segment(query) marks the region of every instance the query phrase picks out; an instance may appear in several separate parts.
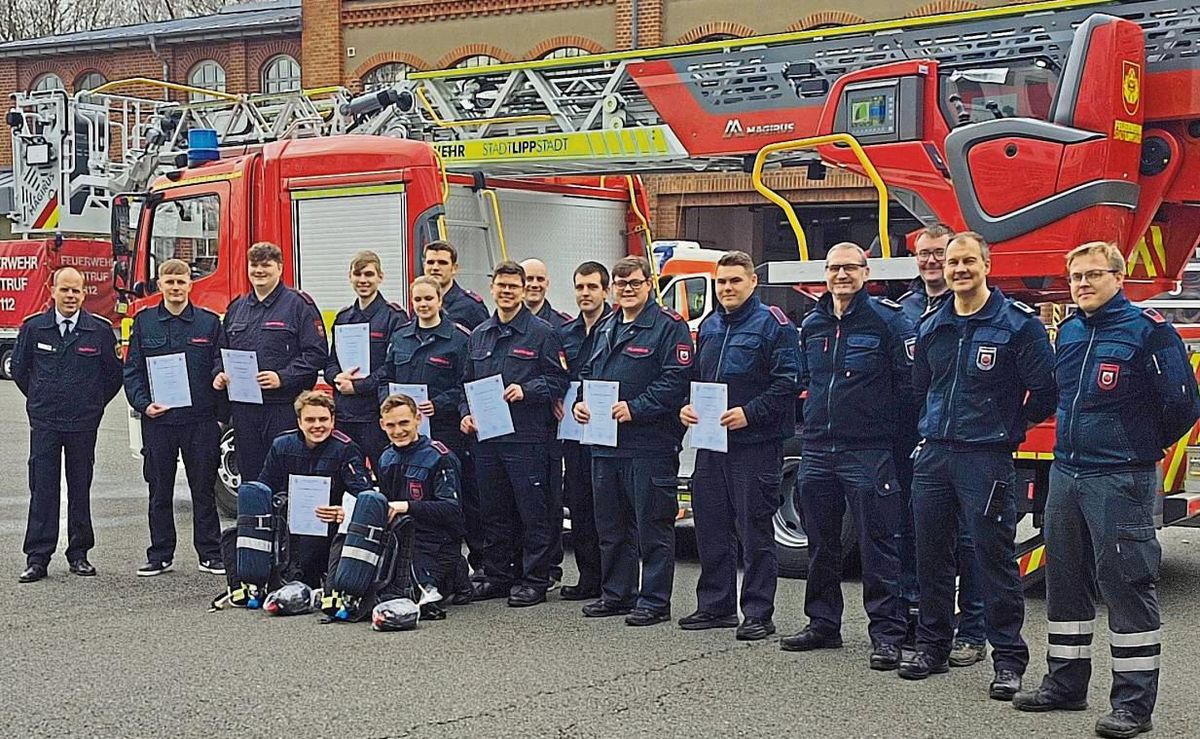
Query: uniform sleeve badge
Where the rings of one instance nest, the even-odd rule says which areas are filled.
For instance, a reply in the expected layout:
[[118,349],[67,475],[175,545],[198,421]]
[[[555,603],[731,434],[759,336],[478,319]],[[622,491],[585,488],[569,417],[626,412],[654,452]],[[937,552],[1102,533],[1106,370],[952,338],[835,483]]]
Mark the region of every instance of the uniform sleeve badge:
[[915,357],[915,349],[916,337],[905,338],[904,345],[906,355],[909,361],[913,361]]
[[682,365],[690,365],[692,358],[692,349],[688,344],[679,343],[676,348],[676,355],[678,363]]
[[993,369],[995,365],[996,355],[997,350],[995,346],[979,346],[976,357],[976,364],[977,368],[983,371],[989,371]]
[[314,319],[314,327],[318,333],[322,338],[326,338],[326,333],[325,326],[323,320],[319,319]]
[[408,485],[409,501],[420,501],[424,499],[423,489],[423,485],[420,481],[410,480]]
[[561,366],[564,371],[569,371],[568,364],[567,356],[564,350],[558,350],[558,356],[559,362]]

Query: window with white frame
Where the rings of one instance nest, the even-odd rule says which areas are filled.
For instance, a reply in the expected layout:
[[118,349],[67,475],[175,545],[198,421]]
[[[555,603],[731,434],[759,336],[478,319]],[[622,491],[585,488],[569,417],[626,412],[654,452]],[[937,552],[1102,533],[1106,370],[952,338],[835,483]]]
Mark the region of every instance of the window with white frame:
[[[203,60],[192,67],[188,75],[188,84],[193,87],[222,92],[226,92],[226,72],[220,64],[212,60]],[[190,93],[190,102],[202,102],[217,99],[213,96],[200,93]]]
[[301,89],[301,77],[300,66],[296,59],[285,54],[272,57],[263,68],[262,77],[262,91],[266,93],[281,93],[297,91]]

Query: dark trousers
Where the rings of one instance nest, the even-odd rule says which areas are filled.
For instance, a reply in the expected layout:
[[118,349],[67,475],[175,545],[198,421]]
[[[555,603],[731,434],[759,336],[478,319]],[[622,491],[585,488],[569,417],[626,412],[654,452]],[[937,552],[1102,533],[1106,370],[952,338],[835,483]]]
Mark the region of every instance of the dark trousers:
[[1091,657],[1096,601],[1101,595],[1108,607],[1112,671],[1111,704],[1114,709],[1126,709],[1139,718],[1149,717],[1154,709],[1158,690],[1161,644],[1159,604],[1155,584],[1159,574],[1161,549],[1156,537],[1153,517],[1157,483],[1154,469],[1076,478],[1054,465],[1051,470],[1049,492],[1045,510],[1046,594],[1048,617],[1048,674],[1042,682],[1043,689],[1066,700],[1086,699],[1091,672]]
[[[664,454],[656,457],[592,457],[592,477],[596,523],[601,557],[601,577],[602,599],[613,603],[651,610],[669,610],[673,585],[675,544],[674,520],[678,510],[676,495],[679,458],[674,454]],[[641,567],[641,581],[639,590],[639,560]]]
[[915,614],[919,605],[919,586],[917,578],[916,552],[913,529],[913,518],[911,506],[912,474],[912,462],[911,455],[918,441],[909,434],[905,434],[904,439],[896,444],[893,451],[893,458],[903,497],[903,515],[897,527],[896,540],[899,568],[899,582],[901,598],[904,606],[909,613]]
[[461,470],[461,494],[460,501],[463,511],[465,530],[464,538],[468,549],[467,561],[472,569],[482,569],[485,545],[481,505],[478,480],[475,468],[475,443],[457,431],[440,433],[438,428],[432,429],[433,438],[445,444],[459,459]]
[[[288,536],[287,559],[274,568],[268,588],[272,591],[288,581],[298,580],[315,589],[321,587],[326,574],[329,560],[331,537],[301,536]],[[220,541],[221,557],[225,565],[227,582],[231,588],[237,588],[241,583],[237,570],[237,527],[233,526],[223,530]],[[280,559],[279,553],[275,553],[276,560]]]
[[[930,654],[937,662],[945,659],[950,651],[954,630],[954,593],[960,513],[974,541],[976,562],[985,601],[985,617],[988,641],[992,643],[995,668],[1023,674],[1028,662],[1028,649],[1020,633],[1024,616],[1023,592],[1015,557],[1015,480],[1012,456],[1005,451],[975,450],[934,442],[925,444],[915,461],[912,501],[914,516],[921,598],[917,648]],[[984,515],[995,482],[1007,483],[1008,491],[998,520]]]
[[974,543],[963,511],[960,511],[958,535],[955,553],[958,582],[957,600],[958,612],[955,640],[981,646],[986,640],[986,609]]
[[728,454],[701,450],[697,454],[692,503],[696,539],[701,568],[697,586],[697,609],[716,615],[736,614],[738,606],[737,587],[738,545],[741,541],[743,576],[740,601],[743,617],[768,620],[773,616],[778,569],[772,519],[780,504],[779,489],[782,465],[781,446],[777,441],[751,445],[730,444]]
[[863,603],[868,617],[868,631],[873,644],[901,645],[906,632],[905,610],[900,597],[898,560],[895,535],[903,515],[905,498],[900,491],[890,449],[849,450],[837,453],[806,449],[799,469],[799,489],[809,543],[809,568],[805,593],[805,610],[811,629],[825,636],[840,633],[844,605],[841,584],[843,553],[841,540],[844,515],[848,506],[855,523],[862,562]]
[[546,446],[542,444],[496,443],[480,443],[475,446],[475,466],[481,501],[485,545],[483,566],[488,582],[506,586],[517,584],[544,591],[549,587],[550,557],[550,497],[547,484],[548,459]]
[[562,533],[564,518],[564,442],[556,439],[548,443],[548,474],[547,478],[550,497],[550,519],[551,529],[550,552],[551,578],[561,582],[564,553]]
[[286,431],[297,428],[296,415],[292,405],[279,403],[258,405],[243,403],[231,403],[231,417],[236,436],[235,440],[240,477],[243,482],[258,480],[267,453],[276,437]]
[[566,441],[562,443],[565,468],[563,490],[567,506],[570,511],[573,552],[579,574],[578,585],[583,590],[599,589],[601,566],[600,553],[594,507],[591,468],[592,459],[589,447],[572,441]]
[[166,425],[142,418],[143,470],[149,489],[149,515],[150,545],[147,550],[147,560],[151,562],[173,562],[177,542],[173,506],[173,497],[178,457],[182,455],[193,506],[193,543],[200,560],[220,560],[220,524],[214,496],[219,460],[220,429],[215,419],[183,425]]
[[30,434],[29,482],[31,498],[23,549],[29,564],[47,565],[57,545],[63,457],[65,457],[68,507],[66,559],[70,562],[84,559],[95,544],[90,512],[90,487],[92,482],[97,434],[96,430],[67,432],[31,427]]
[[389,439],[377,421],[369,422],[352,422],[338,420],[335,426],[353,440],[360,448],[369,461],[373,472],[377,474],[381,456],[389,444]]

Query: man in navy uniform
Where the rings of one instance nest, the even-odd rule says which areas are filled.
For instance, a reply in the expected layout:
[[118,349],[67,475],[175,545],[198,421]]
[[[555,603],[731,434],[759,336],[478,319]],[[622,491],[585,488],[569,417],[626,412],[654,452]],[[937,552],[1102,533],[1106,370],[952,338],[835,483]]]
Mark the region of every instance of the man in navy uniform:
[[[481,497],[485,544],[484,568],[486,580],[475,587],[474,597],[481,600],[507,596],[511,607],[528,607],[544,602],[550,583],[552,529],[551,500],[547,484],[549,469],[547,444],[554,435],[553,406],[563,398],[568,382],[566,359],[560,340],[550,325],[532,315],[523,304],[524,270],[515,262],[502,262],[493,269],[492,292],[497,308],[494,315],[475,329],[468,341],[468,360],[463,383],[499,374],[504,384],[503,399],[509,406],[514,432],[480,441],[476,446],[476,473]],[[465,399],[460,408],[463,416],[460,427],[464,434],[476,434],[478,425]]]
[[[220,318],[214,312],[191,304],[191,268],[184,260],[170,259],[159,265],[157,284],[163,300],[158,306],[140,311],[132,325],[124,370],[124,387],[130,406],[141,415],[144,475],[149,487],[149,517],[150,541],[146,563],[136,571],[138,576],[155,576],[173,569],[176,540],[173,501],[178,458],[182,454],[193,506],[193,542],[202,572],[225,574],[220,549],[220,525],[214,493],[218,473],[220,432],[217,416],[218,395],[211,383],[223,337]],[[172,408],[156,401],[147,360],[151,358],[179,354],[185,355],[191,406]]]
[[922,441],[915,455],[912,498],[921,600],[916,652],[900,664],[900,677],[920,680],[933,673],[946,673],[952,644],[957,532],[960,512],[974,541],[985,600],[988,641],[992,643],[995,674],[988,693],[995,700],[1010,700],[1019,689],[1029,653],[1020,632],[1024,616],[1023,592],[1015,558],[1016,492],[1012,454],[1024,438],[1027,429],[1052,413],[1057,392],[1053,373],[1053,349],[1035,310],[986,285],[991,263],[987,242],[976,232],[955,235],[946,248],[945,273],[954,297],[921,323],[916,344],[913,375],[914,394],[924,403],[918,428]]
[[1081,710],[1086,708],[1097,600],[1102,596],[1107,605],[1112,661],[1111,712],[1099,719],[1094,730],[1101,736],[1125,739],[1150,730],[1158,690],[1161,643],[1159,602],[1156,590],[1161,555],[1153,515],[1158,486],[1156,464],[1163,456],[1163,449],[1178,441],[1200,417],[1196,380],[1181,337],[1155,310],[1133,307],[1122,290],[1127,265],[1115,245],[1091,241],[1066,255],[1070,291],[1079,310],[1058,326],[1055,374],[1059,385],[1055,447],[1045,519],[1049,671],[1038,689],[1017,694],[1012,703],[1022,711]]
[[625,615],[628,626],[647,626],[669,621],[674,569],[674,521],[677,511],[678,454],[684,430],[677,414],[686,401],[694,349],[687,324],[678,313],[663,308],[649,298],[654,287],[650,265],[642,256],[621,258],[612,268],[613,284],[619,309],[597,326],[593,348],[580,373],[581,380],[618,381],[619,401],[608,407],[591,407],[585,390],[574,406],[574,417],[583,425],[604,413],[618,422],[617,446],[592,445],[592,476],[597,530],[600,542],[602,570],[601,597],[583,607],[584,615],[592,618]]
[[[235,431],[239,469],[243,481],[257,479],[268,450],[278,435],[296,426],[292,403],[301,392],[313,386],[328,357],[328,348],[322,316],[312,299],[304,293],[283,286],[280,281],[283,267],[281,249],[270,242],[258,242],[248,250],[248,275],[253,290],[229,304],[223,323],[225,334],[224,348],[256,352],[259,372],[257,378],[263,397],[263,404],[232,402],[232,424]],[[220,391],[227,387],[228,379],[218,356],[217,372],[212,386]]]
[[[394,332],[410,321],[402,305],[387,302],[379,291],[384,275],[380,258],[374,251],[360,251],[352,258],[349,275],[351,284],[356,294],[355,302],[339,311],[333,323],[333,342],[324,371],[325,381],[334,388],[338,428],[356,442],[370,461],[373,470],[378,470],[381,455],[387,446],[387,437],[379,425],[379,409],[377,397],[385,372],[385,364],[389,343]],[[343,367],[337,354],[338,326],[366,324],[368,328],[371,368]]]
[[[729,251],[717,261],[716,286],[720,307],[701,322],[693,377],[696,381],[722,383],[727,387],[729,409],[719,419],[728,434],[728,452],[698,450],[692,502],[701,570],[697,586],[697,611],[679,621],[681,628],[690,630],[737,626],[737,640],[762,640],[775,632],[773,613],[778,569],[772,520],[780,502],[779,491],[782,468],[782,442],[794,435],[798,376],[798,332],[780,308],[765,305],[753,294],[758,282],[751,257],[743,251]],[[739,540],[744,570],[740,603],[744,620],[738,625],[737,569]],[[680,411],[680,420],[687,426],[701,421],[690,403]]]
[[[600,594],[601,560],[595,519],[591,469],[591,447],[575,441],[563,441],[564,471],[564,493],[571,516],[572,545],[579,577],[575,585],[564,586],[560,593],[562,599],[576,601],[596,599]],[[582,365],[591,354],[598,324],[612,312],[606,301],[610,279],[608,269],[594,260],[579,264],[573,275],[576,305],[580,310],[579,316],[560,327],[559,332],[567,358],[571,381],[578,382]],[[556,416],[571,410],[558,409]]]
[[864,287],[870,274],[866,254],[858,245],[844,241],[830,248],[826,260],[827,291],[801,325],[800,384],[807,389],[803,428],[804,453],[797,481],[809,539],[809,569],[805,593],[806,628],[780,642],[782,650],[797,651],[840,647],[843,604],[841,588],[843,519],[847,507],[853,517],[862,559],[863,598],[872,646],[868,665],[875,670],[896,670],[907,625],[898,583],[899,565],[895,538],[904,515],[904,504],[892,456],[898,420],[904,418],[911,403],[911,351],[914,329],[896,302],[871,298]]
[[[551,551],[551,577],[553,590],[562,578],[562,563],[564,555],[562,540],[563,480],[563,462],[564,454],[563,443],[554,434],[549,443],[549,472],[548,481],[552,498],[551,515],[557,532],[552,534]],[[547,297],[550,283],[545,263],[532,257],[520,263],[526,274],[526,289],[524,301],[526,308],[537,317],[547,322],[557,331],[573,318],[568,314],[554,309]]]
[[19,390],[26,396],[26,411],[30,421],[29,479],[31,499],[23,548],[28,566],[18,577],[21,583],[45,579],[48,563],[57,545],[62,466],[65,455],[68,504],[66,557],[71,573],[91,577],[97,573],[86,557],[95,542],[90,513],[90,494],[98,426],[106,405],[122,387],[122,372],[110,321],[83,309],[85,290],[83,274],[69,266],[55,271],[52,283],[53,307],[24,319],[13,353],[11,374]]
[[[980,591],[973,543],[965,520],[960,520],[956,553],[959,583],[956,633],[949,659],[950,667],[960,667],[972,665],[986,658],[986,643],[983,595]],[[915,240],[916,258],[920,275],[913,283],[911,290],[899,298],[904,314],[918,326],[925,314],[931,314],[952,296],[944,274],[943,264],[947,245],[954,232],[944,224],[936,223],[922,230]],[[906,505],[906,520],[899,544],[901,571],[901,592],[909,611],[909,632],[914,641],[919,607],[919,589],[916,579],[916,556],[912,533],[913,526],[911,508]],[[900,441],[895,452],[895,460],[904,494],[910,497],[912,474],[912,453],[919,440],[916,417],[911,415],[901,424]]]
[[439,241],[428,242],[423,251],[423,273],[435,277],[441,285],[443,297],[443,308],[450,320],[472,330],[489,318],[489,313],[482,297],[476,293],[459,286],[455,279],[459,269],[457,249],[447,241]]

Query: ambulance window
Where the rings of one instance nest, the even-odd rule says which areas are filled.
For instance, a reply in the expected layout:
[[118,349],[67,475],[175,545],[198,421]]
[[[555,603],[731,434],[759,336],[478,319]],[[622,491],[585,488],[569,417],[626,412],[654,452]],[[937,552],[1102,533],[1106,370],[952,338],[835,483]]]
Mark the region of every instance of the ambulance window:
[[668,292],[663,295],[663,302],[665,306],[677,312],[687,320],[692,320],[700,318],[704,315],[707,301],[708,281],[705,277],[698,276],[679,280],[672,285]]
[[219,251],[219,216],[220,198],[215,193],[192,197],[162,201],[156,204],[151,225],[149,275],[156,276],[159,265],[170,259],[180,259],[190,264],[193,280],[213,273],[216,269]]

